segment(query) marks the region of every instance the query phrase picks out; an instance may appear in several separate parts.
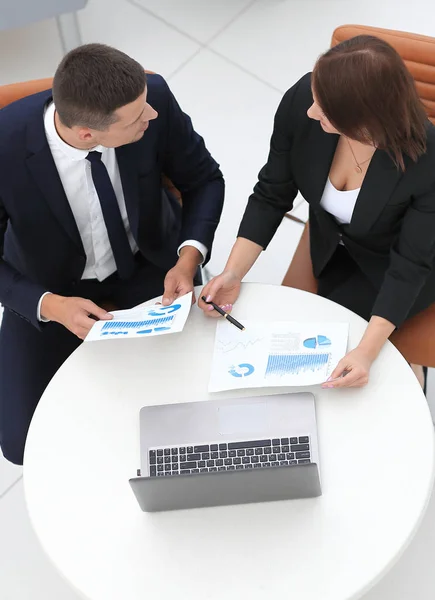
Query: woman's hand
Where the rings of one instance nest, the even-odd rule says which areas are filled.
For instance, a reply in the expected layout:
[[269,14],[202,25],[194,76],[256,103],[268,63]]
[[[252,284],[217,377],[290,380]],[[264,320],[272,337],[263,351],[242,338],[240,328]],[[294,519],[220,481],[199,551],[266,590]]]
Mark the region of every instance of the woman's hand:
[[263,248],[259,245],[247,239],[238,237],[233,247],[225,268],[223,272],[218,276],[214,278],[205,286],[200,295],[198,305],[208,316],[217,317],[219,316],[218,312],[214,310],[212,306],[203,301],[201,297],[204,296],[207,300],[207,302],[211,301],[223,308],[226,312],[230,312],[234,303],[237,299],[240,293],[241,281],[246,274],[255,262]]
[[326,388],[357,387],[364,387],[368,382],[370,369],[372,364],[379,354],[384,344],[395,328],[394,324],[384,318],[377,316],[372,316],[364,334],[357,348],[350,352],[340,361],[328,380],[321,387]]
[[207,302],[211,301],[223,308],[226,312],[230,312],[240,293],[241,281],[239,277],[231,271],[224,271],[223,273],[213,278],[203,289],[198,302],[198,306],[204,311],[207,316],[220,317],[219,313],[213,309],[213,307],[202,300],[202,296],[206,297]]
[[368,384],[370,369],[374,359],[363,349],[358,347],[346,355],[338,364],[328,380],[322,386],[322,388],[362,387]]

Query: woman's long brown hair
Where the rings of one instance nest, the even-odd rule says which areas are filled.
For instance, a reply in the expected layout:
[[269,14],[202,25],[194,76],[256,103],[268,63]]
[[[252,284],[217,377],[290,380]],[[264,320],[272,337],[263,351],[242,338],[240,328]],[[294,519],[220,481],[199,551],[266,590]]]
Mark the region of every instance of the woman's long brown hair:
[[343,42],[330,49],[318,59],[313,72],[312,85],[319,105],[333,126],[342,134],[352,139],[365,143],[371,143],[381,149],[387,151],[398,168],[405,169],[404,155],[409,156],[415,163],[425,152],[428,120],[423,106],[418,96],[413,79],[400,56],[391,45],[377,37],[365,35],[360,35]]

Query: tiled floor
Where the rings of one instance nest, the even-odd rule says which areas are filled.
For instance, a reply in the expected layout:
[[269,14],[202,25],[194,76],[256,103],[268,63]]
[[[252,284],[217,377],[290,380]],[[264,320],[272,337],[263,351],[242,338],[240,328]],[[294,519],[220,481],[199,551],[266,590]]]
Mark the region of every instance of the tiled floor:
[[[227,183],[226,207],[216,239],[210,270],[214,274],[222,268],[237,232],[237,226],[258,171],[266,158],[273,114],[283,92],[311,67],[316,58],[328,45],[333,28],[344,23],[368,24],[435,35],[435,21],[428,18],[429,0],[393,0],[357,2],[353,0],[89,0],[88,6],[80,15],[80,25],[84,42],[97,41],[112,44],[131,54],[146,67],[158,71],[166,77],[184,110],[191,114],[196,127],[204,136],[211,151],[221,164]],[[20,469],[0,459],[0,597],[6,600],[80,600],[55,571],[42,552],[30,526],[25,508]],[[55,22],[46,21],[18,30],[0,33],[0,84],[52,75],[62,54]],[[364,600],[428,600],[434,597],[435,577],[431,562],[435,552],[435,498],[418,534],[395,568],[366,596]],[[301,227],[285,219],[267,252],[261,258],[247,278],[252,281],[280,283],[301,234]],[[435,373],[431,371],[429,388],[430,400],[435,410]],[[299,198],[296,213],[304,216],[307,207]]]

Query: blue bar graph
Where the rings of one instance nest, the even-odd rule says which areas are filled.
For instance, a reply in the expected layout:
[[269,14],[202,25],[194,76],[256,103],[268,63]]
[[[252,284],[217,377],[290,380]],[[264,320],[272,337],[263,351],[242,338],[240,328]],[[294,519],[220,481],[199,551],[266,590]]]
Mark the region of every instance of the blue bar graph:
[[127,321],[120,321],[114,320],[105,322],[103,326],[101,331],[102,335],[107,335],[107,333],[111,333],[116,330],[117,331],[121,331],[131,329],[136,329],[150,327],[156,327],[169,324],[174,320],[174,315],[170,315],[159,318],[155,318],[147,320],[129,322]]
[[308,353],[306,354],[280,355],[269,355],[266,370],[266,376],[273,376],[296,375],[308,371],[315,372],[323,369],[328,365],[330,357],[330,353]]

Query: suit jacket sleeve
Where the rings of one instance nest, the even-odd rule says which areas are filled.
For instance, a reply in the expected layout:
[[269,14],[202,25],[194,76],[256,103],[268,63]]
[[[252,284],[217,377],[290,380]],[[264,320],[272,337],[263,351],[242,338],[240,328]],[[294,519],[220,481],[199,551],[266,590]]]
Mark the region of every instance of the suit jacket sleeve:
[[205,246],[209,251],[207,258],[208,261],[216,229],[219,223],[224,201],[224,180],[218,165],[207,150],[203,138],[195,132],[190,118],[183,112],[166,84],[168,98],[167,126],[167,136],[163,170],[182,195],[182,221],[179,244],[189,240],[196,240]]
[[[41,286],[30,281],[0,257],[0,301],[2,305],[21,317],[30,322],[40,330],[43,325],[37,320],[37,308],[39,300],[43,293],[48,291]],[[4,238],[9,219],[8,215],[0,198],[0,243],[1,257],[3,253]]]
[[427,192],[414,197],[404,217],[402,226],[399,236],[390,253],[390,264],[375,303],[372,314],[386,319],[399,327],[407,317],[424,284],[433,267],[435,256],[435,183]]
[[291,166],[291,155],[294,133],[294,125],[293,104],[299,85],[306,76],[285,93],[274,118],[274,126],[271,138],[269,156],[266,164],[261,170],[252,195],[250,197],[239,229],[238,236],[251,240],[266,249],[280,224],[286,212],[292,209],[294,200],[298,192],[293,177]]

